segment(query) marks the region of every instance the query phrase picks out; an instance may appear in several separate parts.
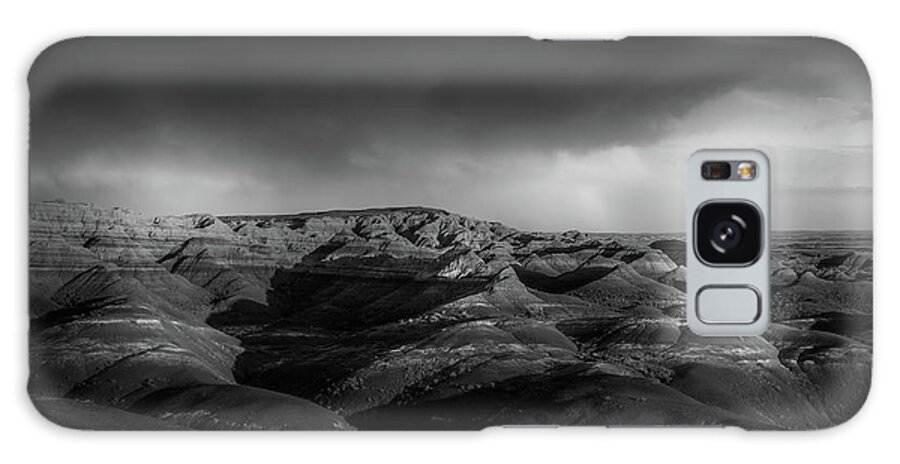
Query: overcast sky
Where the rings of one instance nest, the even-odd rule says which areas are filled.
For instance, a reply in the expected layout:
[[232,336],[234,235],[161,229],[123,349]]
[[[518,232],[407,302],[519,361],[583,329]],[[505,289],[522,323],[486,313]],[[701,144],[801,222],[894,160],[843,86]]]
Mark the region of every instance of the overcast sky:
[[618,42],[540,42],[527,39],[357,39],[82,39],[60,43],[39,56],[31,72],[31,201],[59,198],[132,208],[148,214],[215,213],[279,213],[395,205],[426,205],[504,223],[521,229],[607,231],[683,231],[684,160],[698,148],[753,147],[768,153],[773,167],[773,229],[871,228],[872,163],[870,86],[862,64],[851,51],[831,41],[806,39],[629,39]]

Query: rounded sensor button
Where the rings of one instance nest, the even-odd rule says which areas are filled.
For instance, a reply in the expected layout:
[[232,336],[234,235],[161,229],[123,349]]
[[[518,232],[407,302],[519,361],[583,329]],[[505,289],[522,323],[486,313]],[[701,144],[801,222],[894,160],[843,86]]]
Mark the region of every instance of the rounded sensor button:
[[761,312],[761,302],[759,293],[755,288],[748,286],[705,286],[698,293],[695,307],[698,319],[707,324],[750,324],[755,322],[759,319]]

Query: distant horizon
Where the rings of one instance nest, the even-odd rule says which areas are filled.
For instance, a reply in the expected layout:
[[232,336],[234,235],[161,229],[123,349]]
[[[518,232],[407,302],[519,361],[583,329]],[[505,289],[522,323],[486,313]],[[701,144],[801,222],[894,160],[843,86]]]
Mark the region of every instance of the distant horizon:
[[[564,233],[570,231],[592,234],[674,235],[686,235],[687,231],[662,230],[658,231],[622,230],[590,230],[574,228],[547,230],[524,228],[499,220],[472,215],[438,206],[416,205],[386,205],[361,208],[345,208],[318,210],[306,210],[287,212],[245,212],[219,213],[208,211],[192,211],[180,213],[148,213],[137,208],[119,205],[105,205],[87,201],[75,201],[57,198],[45,200],[29,200],[29,204],[48,203],[82,205],[103,209],[123,209],[148,217],[160,216],[175,217],[210,214],[218,218],[253,217],[285,217],[305,215],[322,215],[342,213],[352,213],[382,210],[414,210],[418,209],[436,211],[475,219],[491,223],[497,223],[524,232],[551,233]],[[865,232],[873,233],[873,229],[770,229],[770,233],[780,233],[827,232],[836,233]]]

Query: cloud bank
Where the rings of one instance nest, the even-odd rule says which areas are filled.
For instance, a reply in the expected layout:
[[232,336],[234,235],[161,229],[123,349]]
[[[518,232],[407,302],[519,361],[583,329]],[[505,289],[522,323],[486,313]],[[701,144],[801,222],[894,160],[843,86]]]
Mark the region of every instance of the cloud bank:
[[286,212],[393,205],[429,205],[527,228],[548,230],[645,231],[682,231],[683,161],[697,148],[755,147],[769,154],[773,168],[773,227],[781,229],[871,228],[871,112],[868,76],[855,54],[835,42],[811,39],[629,39],[618,42],[538,42],[527,39],[81,39],[57,44],[38,58],[31,72],[31,200],[56,198],[130,207],[153,214]]

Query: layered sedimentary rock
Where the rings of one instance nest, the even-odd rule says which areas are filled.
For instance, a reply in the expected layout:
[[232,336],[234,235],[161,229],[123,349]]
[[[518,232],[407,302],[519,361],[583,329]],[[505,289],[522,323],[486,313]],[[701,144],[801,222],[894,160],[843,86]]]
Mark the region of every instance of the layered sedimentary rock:
[[524,232],[496,223],[429,208],[394,208],[281,215],[214,216],[209,214],[150,217],[122,209],[70,203],[37,203],[30,207],[31,393],[39,409],[57,422],[80,428],[142,428],[265,429],[427,428],[474,429],[503,424],[731,424],[755,428],[811,428],[841,423],[858,408],[868,387],[871,356],[871,235],[861,234],[794,234],[777,236],[772,248],[773,326],[763,337],[712,341],[693,336],[684,324],[684,240],[674,235]]

